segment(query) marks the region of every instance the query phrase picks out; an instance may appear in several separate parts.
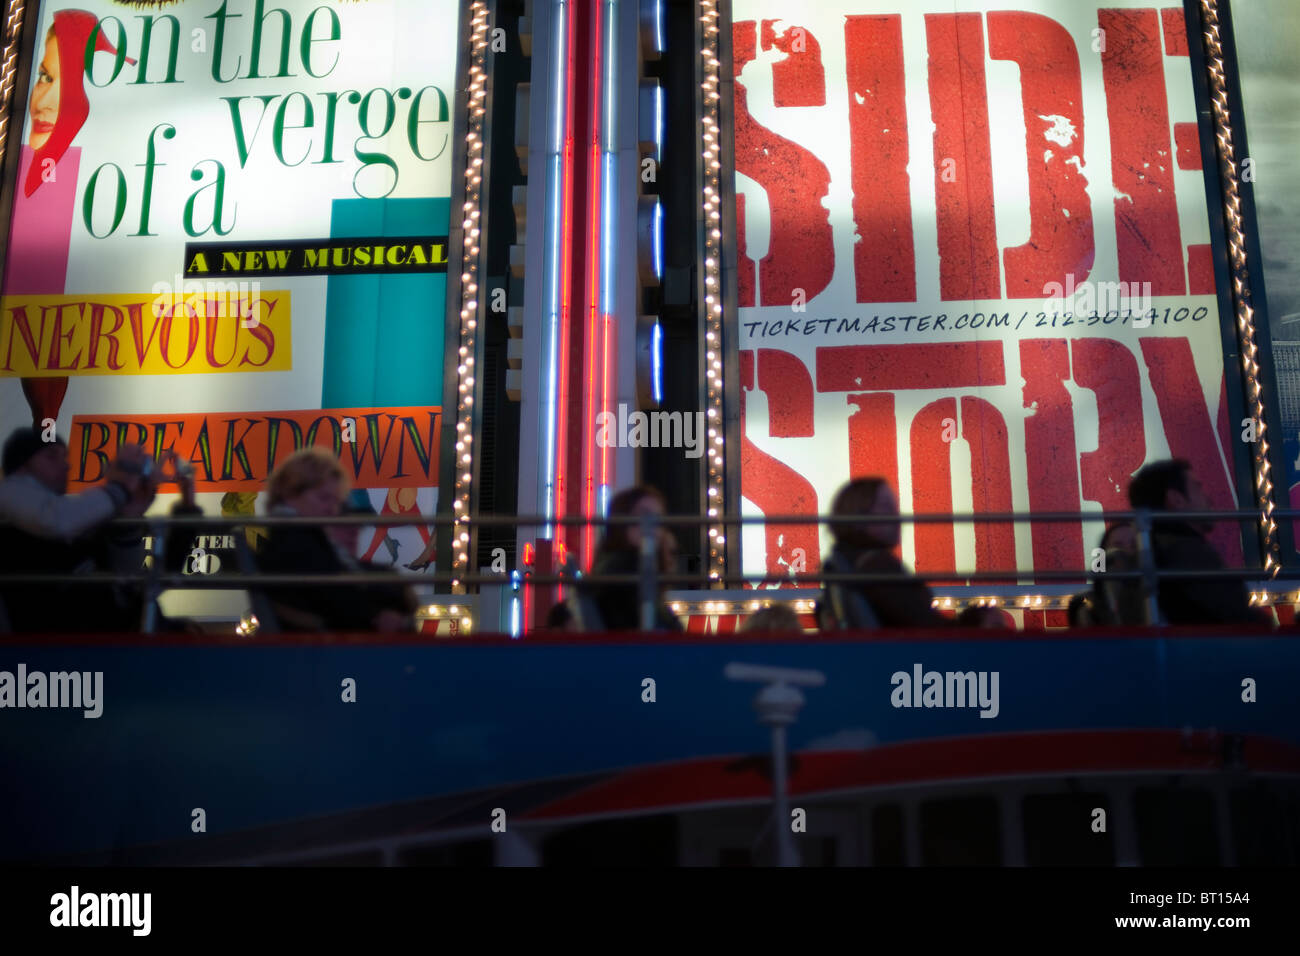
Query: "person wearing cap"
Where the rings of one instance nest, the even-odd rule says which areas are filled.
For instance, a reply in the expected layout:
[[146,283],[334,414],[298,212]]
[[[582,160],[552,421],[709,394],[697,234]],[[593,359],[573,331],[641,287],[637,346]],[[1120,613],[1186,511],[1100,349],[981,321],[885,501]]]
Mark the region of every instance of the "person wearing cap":
[[[107,469],[105,483],[75,495],[66,495],[69,467],[66,444],[57,439],[46,440],[41,430],[25,426],[14,431],[6,440],[0,460],[0,575],[19,573],[75,574],[86,571],[132,572],[140,567],[143,553],[140,536],[125,529],[104,527],[115,516],[142,516],[153,499],[156,486],[145,472],[146,453],[140,446],[123,446]],[[134,629],[139,624],[138,607],[121,587],[57,585],[0,586],[10,626],[15,632]]]
[[30,535],[70,543],[121,513],[140,489],[145,452],[140,446],[123,446],[107,470],[105,483],[75,495],[66,495],[69,467],[66,443],[59,439],[44,441],[41,432],[31,426],[15,429],[4,443],[0,467],[4,476],[0,483],[0,524],[16,528]]

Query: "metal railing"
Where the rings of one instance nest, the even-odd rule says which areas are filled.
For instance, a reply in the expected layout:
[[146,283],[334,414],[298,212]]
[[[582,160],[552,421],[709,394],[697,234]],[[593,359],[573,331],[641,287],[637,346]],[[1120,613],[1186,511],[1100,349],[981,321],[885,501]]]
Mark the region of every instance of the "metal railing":
[[[966,513],[843,516],[821,515],[751,516],[622,516],[606,518],[477,515],[466,521],[447,515],[347,515],[325,518],[289,516],[150,516],[114,519],[101,526],[137,531],[152,538],[151,561],[134,573],[102,572],[69,574],[25,573],[0,575],[0,586],[138,584],[143,586],[142,632],[151,633],[157,628],[157,597],[169,589],[253,590],[309,586],[359,586],[387,584],[448,586],[500,585],[535,588],[576,585],[637,585],[640,622],[645,630],[652,629],[665,585],[692,585],[704,596],[719,586],[768,584],[822,586],[829,584],[879,584],[909,582],[981,581],[1013,586],[1051,582],[1141,581],[1145,623],[1164,624],[1158,601],[1159,581],[1166,578],[1259,581],[1300,581],[1300,565],[1269,576],[1260,568],[1226,568],[1214,570],[1159,569],[1155,564],[1152,534],[1160,522],[1214,521],[1259,522],[1258,511],[1161,512],[1142,510],[1099,515],[1094,512]],[[891,573],[826,572],[784,574],[731,572],[719,575],[662,572],[656,545],[659,528],[764,525],[888,524],[1029,523],[1111,524],[1132,521],[1136,534],[1137,570],[955,570]],[[531,570],[414,573],[366,571],[331,574],[273,574],[260,571],[201,574],[165,571],[168,530],[188,527],[235,537],[237,549],[247,548],[244,532],[252,528],[353,526],[372,529],[397,526],[454,527],[457,534],[475,528],[535,528],[553,532],[557,526],[589,527],[638,526],[641,540],[637,573],[595,574],[580,571],[571,551],[567,565],[548,573]],[[1277,521],[1300,518],[1300,510],[1278,510],[1272,514]]]

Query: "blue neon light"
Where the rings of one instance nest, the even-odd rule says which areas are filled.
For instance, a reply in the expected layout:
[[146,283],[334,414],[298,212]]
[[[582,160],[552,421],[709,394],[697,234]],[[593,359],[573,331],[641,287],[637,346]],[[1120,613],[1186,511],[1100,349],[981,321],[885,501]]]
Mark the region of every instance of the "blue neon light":
[[615,311],[614,297],[615,285],[613,274],[615,259],[613,244],[617,231],[615,226],[616,210],[615,202],[617,169],[615,160],[616,154],[606,151],[603,163],[604,170],[602,190],[603,198],[602,227],[603,263],[601,289],[601,305],[603,313],[611,316]]
[[664,118],[664,92],[662,86],[656,85],[654,90],[655,108],[655,127],[654,131],[656,148],[656,157],[658,161],[662,161]]
[[519,638],[521,631],[521,599],[516,595],[520,588],[521,574],[517,569],[511,572],[511,585],[516,594],[511,600],[510,623],[510,634],[512,638]]
[[655,276],[662,281],[663,273],[663,211],[662,204],[656,200],[653,223],[652,242],[654,261]]
[[660,404],[663,398],[662,371],[663,336],[661,323],[656,322],[652,330],[651,353],[651,370],[652,390],[655,403]]

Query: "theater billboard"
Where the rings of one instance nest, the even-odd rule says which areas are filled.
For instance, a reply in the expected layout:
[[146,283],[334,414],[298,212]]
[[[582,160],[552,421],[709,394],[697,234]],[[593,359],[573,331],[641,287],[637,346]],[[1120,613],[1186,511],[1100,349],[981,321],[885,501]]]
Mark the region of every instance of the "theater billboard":
[[[73,489],[95,481],[119,442],[144,440],[155,454],[172,447],[193,463],[207,513],[250,514],[259,486],[274,463],[306,442],[338,452],[378,512],[436,509],[458,57],[463,34],[458,0],[367,0],[357,3],[244,0],[193,0],[164,4],[80,0],[29,5],[30,73],[11,104],[8,238],[0,303],[0,432],[34,421],[70,442]],[[387,550],[394,563],[410,562],[429,540],[408,528],[391,530]]]
[[[734,0],[732,31],[743,511],[752,515],[827,512],[836,489],[854,475],[884,475],[898,492],[904,512],[1125,511],[1127,479],[1145,462],[1170,457],[1188,458],[1216,507],[1236,508],[1243,482],[1239,443],[1254,438],[1236,366],[1225,371],[1224,353],[1236,351],[1233,317],[1221,310],[1223,255],[1214,246],[1184,7],[1121,0],[894,4],[859,0]],[[922,571],[1085,568],[1104,524],[1091,520],[1049,524],[949,523],[904,527],[903,557]],[[815,570],[831,542],[816,526],[750,526],[742,545],[745,570],[777,580],[798,569]],[[1233,564],[1246,558],[1238,529],[1223,524],[1214,541]]]

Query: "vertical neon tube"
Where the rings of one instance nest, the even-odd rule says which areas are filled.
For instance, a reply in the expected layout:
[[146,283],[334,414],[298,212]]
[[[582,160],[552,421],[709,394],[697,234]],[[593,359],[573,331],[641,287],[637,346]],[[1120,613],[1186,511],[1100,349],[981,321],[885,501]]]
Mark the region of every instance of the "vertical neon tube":
[[[569,15],[566,30],[568,46],[565,61],[564,99],[565,109],[563,144],[561,237],[560,244],[559,345],[559,384],[556,414],[556,455],[554,478],[555,519],[562,519],[566,513],[566,457],[568,439],[570,322],[572,318],[572,288],[573,194],[575,78],[574,51],[576,36],[576,17]],[[568,540],[564,527],[559,525],[555,537],[563,544]]]
[[601,243],[601,128],[603,79],[602,60],[603,32],[601,28],[602,6],[597,1],[593,5],[594,19],[591,29],[593,53],[590,80],[589,118],[591,123],[590,142],[586,170],[588,177],[587,190],[586,285],[586,324],[584,344],[586,363],[583,400],[582,509],[588,523],[583,527],[580,552],[584,566],[590,567],[593,555],[594,527],[590,520],[596,513],[596,458],[602,450],[596,447],[595,417],[597,412],[600,350],[599,301],[601,269],[600,255]]
[[652,329],[651,354],[651,373],[653,397],[656,404],[663,404],[662,370],[663,333],[661,324],[657,321]]
[[[568,0],[561,0],[556,5],[549,147],[548,151],[547,192],[550,201],[545,226],[549,241],[546,250],[545,283],[547,310],[547,335],[545,347],[546,398],[542,413],[544,454],[542,476],[542,514],[548,519],[556,517],[556,482],[559,411],[559,385],[561,266],[564,136],[567,102],[564,95],[565,69],[568,54],[567,33],[570,10]],[[540,532],[543,538],[554,538],[554,526],[548,523]]]
[[[619,6],[614,0],[607,2],[607,18],[605,48],[606,75],[603,92],[605,100],[605,118],[603,130],[604,158],[602,218],[603,242],[601,251],[603,262],[600,303],[602,314],[602,358],[604,365],[600,408],[602,412],[612,412],[611,390],[617,357],[616,326],[614,317],[616,291],[614,275],[615,253],[612,240],[617,234],[616,198],[617,194],[617,127],[615,117],[615,104],[619,89],[618,82],[617,35]],[[600,449],[601,460],[598,493],[599,514],[603,517],[607,514],[613,476],[611,450],[607,447]]]

